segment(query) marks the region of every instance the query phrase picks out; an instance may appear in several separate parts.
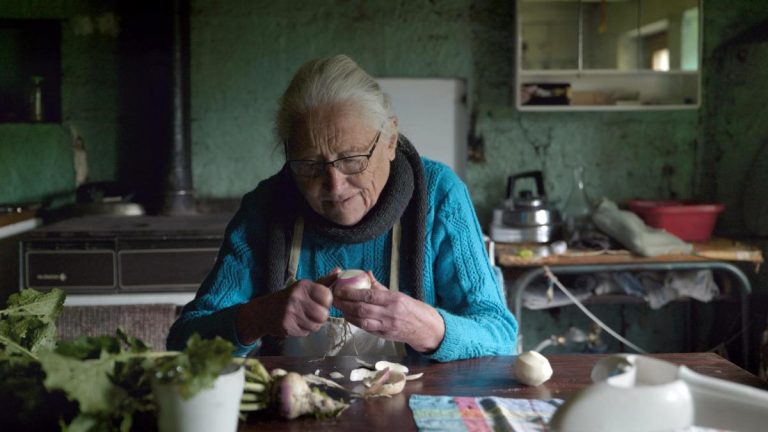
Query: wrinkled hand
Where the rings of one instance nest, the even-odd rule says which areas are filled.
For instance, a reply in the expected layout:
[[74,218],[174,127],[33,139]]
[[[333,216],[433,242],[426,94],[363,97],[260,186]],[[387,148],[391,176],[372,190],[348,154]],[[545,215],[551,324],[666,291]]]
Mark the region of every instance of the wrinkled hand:
[[352,324],[385,339],[409,344],[412,348],[419,352],[431,352],[438,348],[444,336],[445,328],[443,320],[439,313],[432,307],[405,294],[391,291],[376,280],[369,270],[368,275],[372,282],[372,289],[356,289],[348,287],[339,287],[334,290],[333,305],[343,312],[345,319]]
[[243,304],[238,312],[237,322],[238,334],[243,344],[248,344],[265,335],[302,337],[318,330],[327,321],[333,296],[329,287],[335,280],[341,269],[334,269],[331,273],[315,281],[307,280],[299,280],[289,287],[276,293],[252,299],[249,303]]

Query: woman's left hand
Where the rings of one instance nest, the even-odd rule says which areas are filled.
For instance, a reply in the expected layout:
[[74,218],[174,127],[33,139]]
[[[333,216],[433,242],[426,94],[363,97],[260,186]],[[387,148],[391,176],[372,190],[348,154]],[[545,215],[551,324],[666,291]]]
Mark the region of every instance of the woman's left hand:
[[368,275],[372,282],[371,289],[357,289],[349,287],[337,287],[334,291],[333,305],[342,311],[346,320],[352,324],[384,339],[407,343],[415,350],[419,352],[432,352],[438,348],[445,334],[445,326],[441,315],[432,307],[403,293],[391,291],[376,280],[369,270]]

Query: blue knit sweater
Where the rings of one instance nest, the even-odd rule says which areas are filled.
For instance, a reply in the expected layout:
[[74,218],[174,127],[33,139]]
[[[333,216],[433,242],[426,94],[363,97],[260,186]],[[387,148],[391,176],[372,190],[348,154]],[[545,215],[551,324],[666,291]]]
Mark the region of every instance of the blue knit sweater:
[[[506,306],[499,287],[499,281],[487,257],[480,228],[466,187],[449,167],[422,157],[424,163],[428,196],[426,227],[424,282],[424,301],[435,307],[445,322],[445,336],[439,348],[427,356],[440,362],[481,356],[512,354],[516,343],[517,322]],[[244,196],[240,208],[227,227],[225,240],[214,267],[201,286],[194,300],[186,305],[180,317],[171,328],[167,343],[168,349],[178,350],[183,348],[189,336],[195,332],[204,337],[220,336],[235,343],[237,355],[246,355],[260,344],[244,345],[238,341],[235,324],[237,306],[256,296],[264,295],[262,260],[267,238],[264,210],[271,205],[265,200],[268,195],[262,182],[257,188]],[[305,232],[298,270],[298,278],[315,280],[331,271],[334,267],[369,269],[382,284],[389,286],[391,241],[391,230],[374,239],[360,244],[338,244]],[[332,307],[330,316],[340,316],[340,311]],[[401,283],[401,291],[410,294],[408,288]]]

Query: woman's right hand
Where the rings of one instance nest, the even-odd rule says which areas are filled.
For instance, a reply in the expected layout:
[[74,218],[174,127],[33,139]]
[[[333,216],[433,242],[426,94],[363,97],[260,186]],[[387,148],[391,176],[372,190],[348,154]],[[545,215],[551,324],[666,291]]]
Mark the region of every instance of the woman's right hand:
[[341,269],[335,269],[331,273],[315,281],[303,279],[276,293],[255,298],[239,307],[237,321],[238,336],[241,343],[248,345],[265,335],[302,337],[318,330],[327,321],[333,298],[330,286],[337,277]]

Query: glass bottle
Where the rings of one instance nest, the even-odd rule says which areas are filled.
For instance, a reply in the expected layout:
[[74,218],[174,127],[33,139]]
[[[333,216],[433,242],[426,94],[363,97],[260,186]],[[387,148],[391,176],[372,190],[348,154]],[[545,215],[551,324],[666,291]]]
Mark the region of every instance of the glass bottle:
[[43,77],[39,76],[31,76],[32,84],[30,91],[29,98],[30,120],[34,122],[41,122],[44,120],[43,109],[43,104],[42,85]]
[[591,220],[592,208],[591,201],[586,191],[583,179],[584,168],[580,166],[573,170],[574,182],[570,193],[566,201],[563,209],[566,225],[566,235],[568,240],[573,240],[578,234],[590,229],[592,225]]

